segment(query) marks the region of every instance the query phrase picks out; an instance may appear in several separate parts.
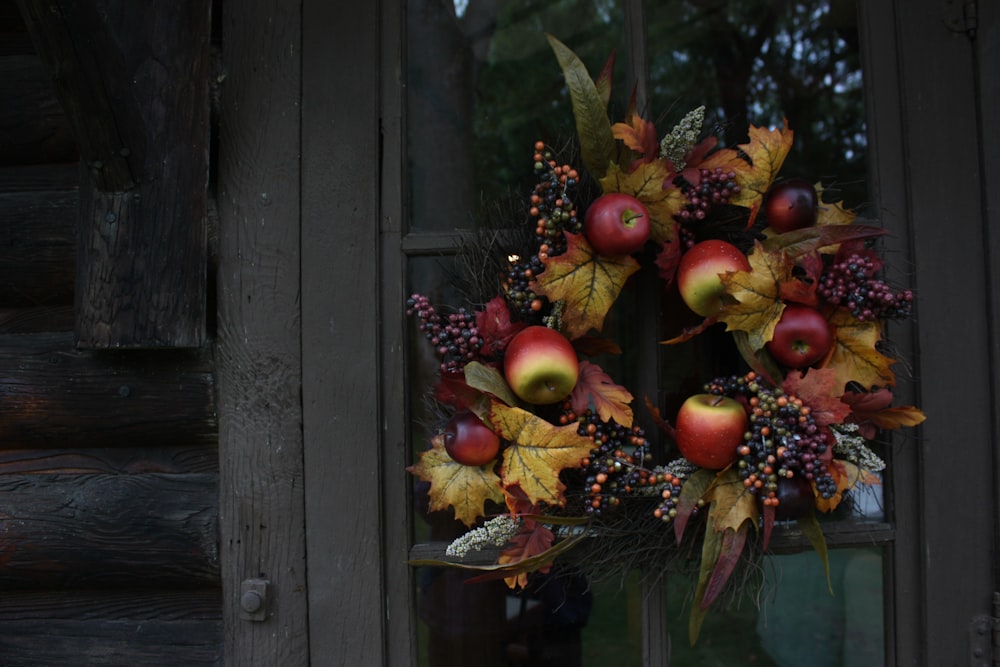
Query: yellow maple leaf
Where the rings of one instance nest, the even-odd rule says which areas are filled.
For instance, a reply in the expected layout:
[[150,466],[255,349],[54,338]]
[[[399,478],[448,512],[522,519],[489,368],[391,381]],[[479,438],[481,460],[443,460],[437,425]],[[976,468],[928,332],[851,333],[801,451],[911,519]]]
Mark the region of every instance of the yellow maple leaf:
[[627,279],[639,269],[639,264],[632,256],[602,257],[589,246],[582,234],[566,234],[567,248],[565,253],[545,260],[545,269],[538,277],[535,284],[536,292],[545,296],[552,302],[561,301],[565,304],[563,319],[564,332],[571,340],[583,336],[592,329],[601,330],[607,313],[618,297]]
[[607,173],[600,181],[603,193],[618,192],[634,196],[646,206],[650,216],[650,238],[662,244],[674,242],[678,236],[674,216],[686,205],[686,198],[679,188],[670,187],[664,190],[664,181],[669,175],[669,170],[661,159],[651,162],[641,163],[631,172],[624,171],[616,164],[609,165]]
[[825,366],[835,370],[837,387],[843,387],[849,382],[856,382],[868,391],[873,385],[886,386],[895,386],[895,377],[890,367],[896,361],[881,354],[876,347],[882,336],[882,324],[877,321],[860,321],[844,308],[837,308],[828,318],[836,333],[834,348]]
[[757,241],[754,250],[748,257],[751,271],[726,272],[720,279],[732,301],[725,302],[717,317],[718,321],[726,322],[727,331],[737,330],[747,332],[751,349],[760,350],[773,336],[774,328],[780,318],[785,306],[781,300],[781,284],[791,280],[794,264],[782,251],[766,249]]
[[738,149],[721,149],[710,155],[701,163],[700,168],[710,170],[717,167],[736,173],[736,181],[741,190],[732,196],[729,203],[751,209],[747,227],[752,225],[765,194],[777,175],[792,145],[794,134],[785,121],[782,128],[770,129],[751,125],[749,129],[749,143],[738,145]]
[[525,410],[494,402],[488,418],[491,425],[509,443],[504,452],[500,474],[504,486],[518,485],[532,504],[540,502],[561,506],[565,504],[563,493],[565,486],[559,479],[560,470],[579,466],[582,460],[589,455],[594,445],[591,439],[576,432],[578,427],[575,423],[565,426],[556,426]]
[[727,529],[738,530],[747,519],[756,524],[758,513],[757,504],[754,496],[747,488],[735,469],[730,468],[719,475],[714,482],[710,491],[710,513],[714,530],[722,534]]
[[499,477],[494,470],[494,462],[481,466],[471,466],[460,464],[451,459],[444,447],[443,435],[432,437],[431,448],[421,453],[419,462],[406,469],[413,474],[430,485],[428,492],[430,511],[441,511],[453,507],[456,519],[471,527],[484,513],[484,506],[487,501],[503,504],[505,498]]
[[[855,212],[844,207],[844,201],[830,202],[824,202],[820,199],[817,214],[816,226],[835,225],[848,225],[853,224],[857,216]],[[816,184],[817,197],[821,197],[823,190],[821,184]]]

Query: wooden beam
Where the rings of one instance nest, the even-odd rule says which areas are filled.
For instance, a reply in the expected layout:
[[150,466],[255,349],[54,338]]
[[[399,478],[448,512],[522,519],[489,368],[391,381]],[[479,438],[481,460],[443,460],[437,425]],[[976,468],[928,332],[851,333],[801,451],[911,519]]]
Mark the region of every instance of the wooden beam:
[[158,474],[123,475],[118,474],[0,475],[0,590],[74,588],[171,587],[180,588],[214,587],[218,585],[219,571],[217,531],[217,476],[209,474],[170,475]]
[[[301,5],[271,0],[224,4],[222,20],[224,66],[227,74],[221,93],[218,181],[219,237],[217,374],[219,388],[220,510],[226,662],[233,665],[308,665],[308,640],[302,442],[300,281]],[[252,577],[271,581],[265,621],[242,620],[240,611],[241,582]],[[324,633],[355,613],[347,605],[324,628]],[[339,663],[339,653],[326,657]]]
[[208,667],[222,665],[220,591],[216,587],[196,590],[66,591],[6,592],[0,615],[0,651],[6,666],[66,664],[70,655],[73,662],[95,667],[117,665]]
[[58,96],[74,130],[86,175],[83,185],[78,226],[76,301],[76,335],[80,347],[104,348],[197,347],[204,343],[206,315],[206,209],[209,135],[210,3],[188,0],[153,6],[118,0],[18,0],[39,54],[52,70]]
[[214,445],[217,437],[211,355],[207,352],[174,351],[155,354],[135,352],[102,353],[74,349],[71,333],[0,336],[0,425],[0,449],[134,446],[140,442],[147,446]]

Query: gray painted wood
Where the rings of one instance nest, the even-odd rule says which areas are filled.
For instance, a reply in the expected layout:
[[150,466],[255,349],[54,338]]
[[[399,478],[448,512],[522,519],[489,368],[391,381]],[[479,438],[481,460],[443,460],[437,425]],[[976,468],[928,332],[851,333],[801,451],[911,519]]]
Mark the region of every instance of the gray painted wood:
[[[231,665],[308,665],[308,642],[302,441],[300,287],[301,13],[298,5],[262,0],[224,5],[222,18],[224,83],[221,92],[218,188],[219,236],[217,371],[219,392],[220,513],[225,659]],[[271,581],[266,620],[259,622],[240,620],[241,581],[263,577]],[[345,606],[344,617],[354,613]]]
[[[392,383],[393,369],[380,363],[379,209],[378,204],[379,170],[379,25],[377,4],[363,3],[335,6],[321,0],[312,0],[303,6],[303,111],[302,234],[303,414],[304,418],[306,511],[308,526],[310,648],[311,664],[386,665],[385,644],[389,630],[384,610],[382,506],[379,501],[382,457],[387,455],[381,422],[397,417],[384,414],[379,395],[380,382]],[[398,508],[388,507],[384,515],[398,518]]]
[[[880,216],[893,235],[887,242],[894,278],[915,285],[917,300],[915,324],[889,328],[897,358],[913,360],[910,369],[899,367],[898,401],[917,403],[928,415],[928,421],[913,434],[894,439],[893,511],[897,532],[892,564],[892,620],[898,632],[890,662],[900,665],[964,664],[969,661],[968,633],[973,617],[991,612],[994,560],[994,493],[993,444],[990,439],[995,403],[990,376],[988,301],[991,257],[983,239],[990,222],[982,206],[984,188],[990,187],[979,172],[979,132],[972,42],[967,34],[951,31],[941,17],[941,4],[925,0],[918,4],[880,3],[868,10],[871,46],[876,51],[869,99],[876,107],[874,133],[878,158]],[[940,502],[939,489],[952,488],[953,502]]]

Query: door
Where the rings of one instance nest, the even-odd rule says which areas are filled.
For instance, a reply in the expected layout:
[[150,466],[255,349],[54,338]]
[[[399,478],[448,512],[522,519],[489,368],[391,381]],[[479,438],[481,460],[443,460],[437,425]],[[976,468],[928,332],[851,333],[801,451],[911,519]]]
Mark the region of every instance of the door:
[[[974,62],[974,54],[996,57],[981,41],[996,19],[986,11],[980,16],[979,43],[940,19],[940,7],[927,1],[927,11],[897,11],[893,3],[816,3],[797,26],[779,27],[768,6],[724,13],[711,3],[582,3],[486,7],[471,1],[467,6],[382,7],[377,55],[383,65],[377,97],[381,116],[379,240],[365,232],[357,267],[379,282],[379,462],[360,467],[381,477],[382,503],[378,518],[382,569],[379,589],[387,606],[379,634],[366,633],[363,651],[379,651],[392,664],[432,664],[435,649],[466,651],[498,640],[482,629],[527,619],[503,590],[457,586],[444,596],[460,605],[448,611],[457,627],[435,626],[445,608],[426,600],[432,577],[405,564],[406,559],[441,553],[447,543],[422,525],[412,479],[401,472],[425,443],[422,391],[428,380],[419,376],[421,350],[402,308],[408,293],[453,287],[453,261],[474,228],[482,183],[520,186],[518,124],[559,137],[569,106],[560,106],[555,61],[535,40],[544,29],[567,40],[595,73],[612,47],[620,51],[615,81],[620,117],[633,84],[652,117],[678,118],[703,95],[665,87],[685,83],[677,65],[694,62],[693,88],[713,71],[735,75],[752,63],[750,74],[722,84],[712,101],[722,137],[751,121],[774,124],[783,105],[822,100],[818,93],[782,88],[775,59],[784,53],[789,70],[811,62],[797,31],[821,23],[833,36],[821,42],[835,90],[834,103],[856,96],[811,128],[811,110],[795,131],[837,145],[836,172],[809,156],[793,156],[802,172],[830,179],[875,222],[891,232],[882,244],[890,260],[888,279],[916,286],[916,319],[889,329],[894,356],[902,361],[895,391],[899,403],[920,405],[931,418],[918,429],[887,441],[881,451],[890,466],[866,520],[847,519],[828,531],[831,572],[842,577],[840,595],[817,594],[775,602],[763,633],[756,608],[739,621],[747,636],[734,643],[701,637],[698,644],[791,665],[798,635],[781,631],[804,623],[829,631],[843,661],[855,650],[866,650],[876,664],[961,664],[972,654],[976,622],[991,612],[995,524],[992,326],[990,214],[984,207],[982,174],[992,163],[977,148],[994,133],[978,124],[978,104],[990,104],[996,93],[975,96],[977,76],[987,82],[996,62]],[[706,651],[687,654],[683,581],[642,591],[627,577],[623,593],[590,588],[592,614],[610,598],[604,617],[611,632],[592,640],[586,626],[561,649],[583,653],[610,646],[616,661],[628,664],[690,664]],[[326,527],[310,549],[310,624],[314,660],[329,646],[321,628],[337,618],[341,638],[363,625],[332,605],[337,589],[359,592],[330,573],[332,562],[355,555],[354,543]],[[685,381],[658,343],[662,321],[657,317],[632,322],[620,332],[635,339],[636,367],[658,370],[635,380],[666,409],[671,386]],[[307,516],[317,517],[345,492],[321,487],[322,466],[310,473],[309,456],[325,442],[306,419]],[[786,584],[819,561],[802,538],[787,530],[776,542],[782,553],[768,567],[780,568]],[[312,371],[304,390],[307,404],[323,378],[352,367],[347,358],[333,360],[332,370]],[[937,498],[953,487],[975,510],[965,511]],[[968,355],[941,354],[941,345],[960,340]],[[736,110],[741,82],[751,95],[743,116]],[[708,28],[682,21],[684,10],[708,21]],[[521,647],[507,641],[497,645],[510,660]],[[761,38],[764,30],[788,35],[786,44]],[[521,75],[516,71],[516,54],[528,57]],[[375,278],[363,258],[378,263]],[[941,169],[954,161],[970,169]],[[326,453],[315,460],[337,465]],[[488,82],[481,91],[467,81]],[[476,116],[489,103],[489,117]]]

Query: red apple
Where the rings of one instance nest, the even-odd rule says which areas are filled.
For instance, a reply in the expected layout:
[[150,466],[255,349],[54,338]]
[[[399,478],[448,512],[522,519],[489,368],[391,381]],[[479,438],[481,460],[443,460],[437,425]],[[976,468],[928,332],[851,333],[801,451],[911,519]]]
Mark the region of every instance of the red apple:
[[733,398],[705,393],[691,396],[681,405],[675,421],[676,439],[681,455],[695,465],[715,470],[725,468],[737,459],[739,446],[745,442],[744,436],[749,426],[749,420],[743,405]]
[[443,436],[445,449],[450,457],[456,462],[464,465],[475,466],[482,466],[495,459],[500,449],[500,440],[497,434],[484,424],[473,412],[463,411],[457,413],[449,420],[444,429]]
[[592,202],[585,213],[584,226],[585,235],[593,249],[601,255],[612,256],[631,254],[642,248],[650,234],[650,217],[647,209],[643,203],[634,197],[623,193],[612,192],[602,195]]
[[540,325],[526,327],[515,335],[507,346],[504,358],[504,374],[513,392],[524,401],[534,404],[549,404],[558,402],[569,396],[576,384],[579,372],[579,365],[575,350],[569,340],[556,330]]
[[677,274],[677,284],[682,299],[692,311],[704,317],[715,315],[722,307],[721,295],[725,292],[720,275],[731,271],[750,271],[750,266],[746,256],[735,246],[722,240],[707,240],[696,244],[684,253],[678,265]]
[[815,496],[811,482],[804,477],[797,475],[791,478],[778,478],[776,496],[779,502],[775,509],[775,518],[781,520],[801,518],[812,512],[815,506]]
[[804,178],[791,178],[772,185],[766,194],[764,202],[764,211],[766,222],[773,230],[782,233],[811,226],[816,223],[818,208],[818,197],[813,185]]
[[772,340],[766,343],[765,347],[774,359],[783,366],[791,368],[804,368],[824,359],[834,344],[835,338],[832,328],[822,314],[814,308],[798,304],[787,304],[774,330]]

